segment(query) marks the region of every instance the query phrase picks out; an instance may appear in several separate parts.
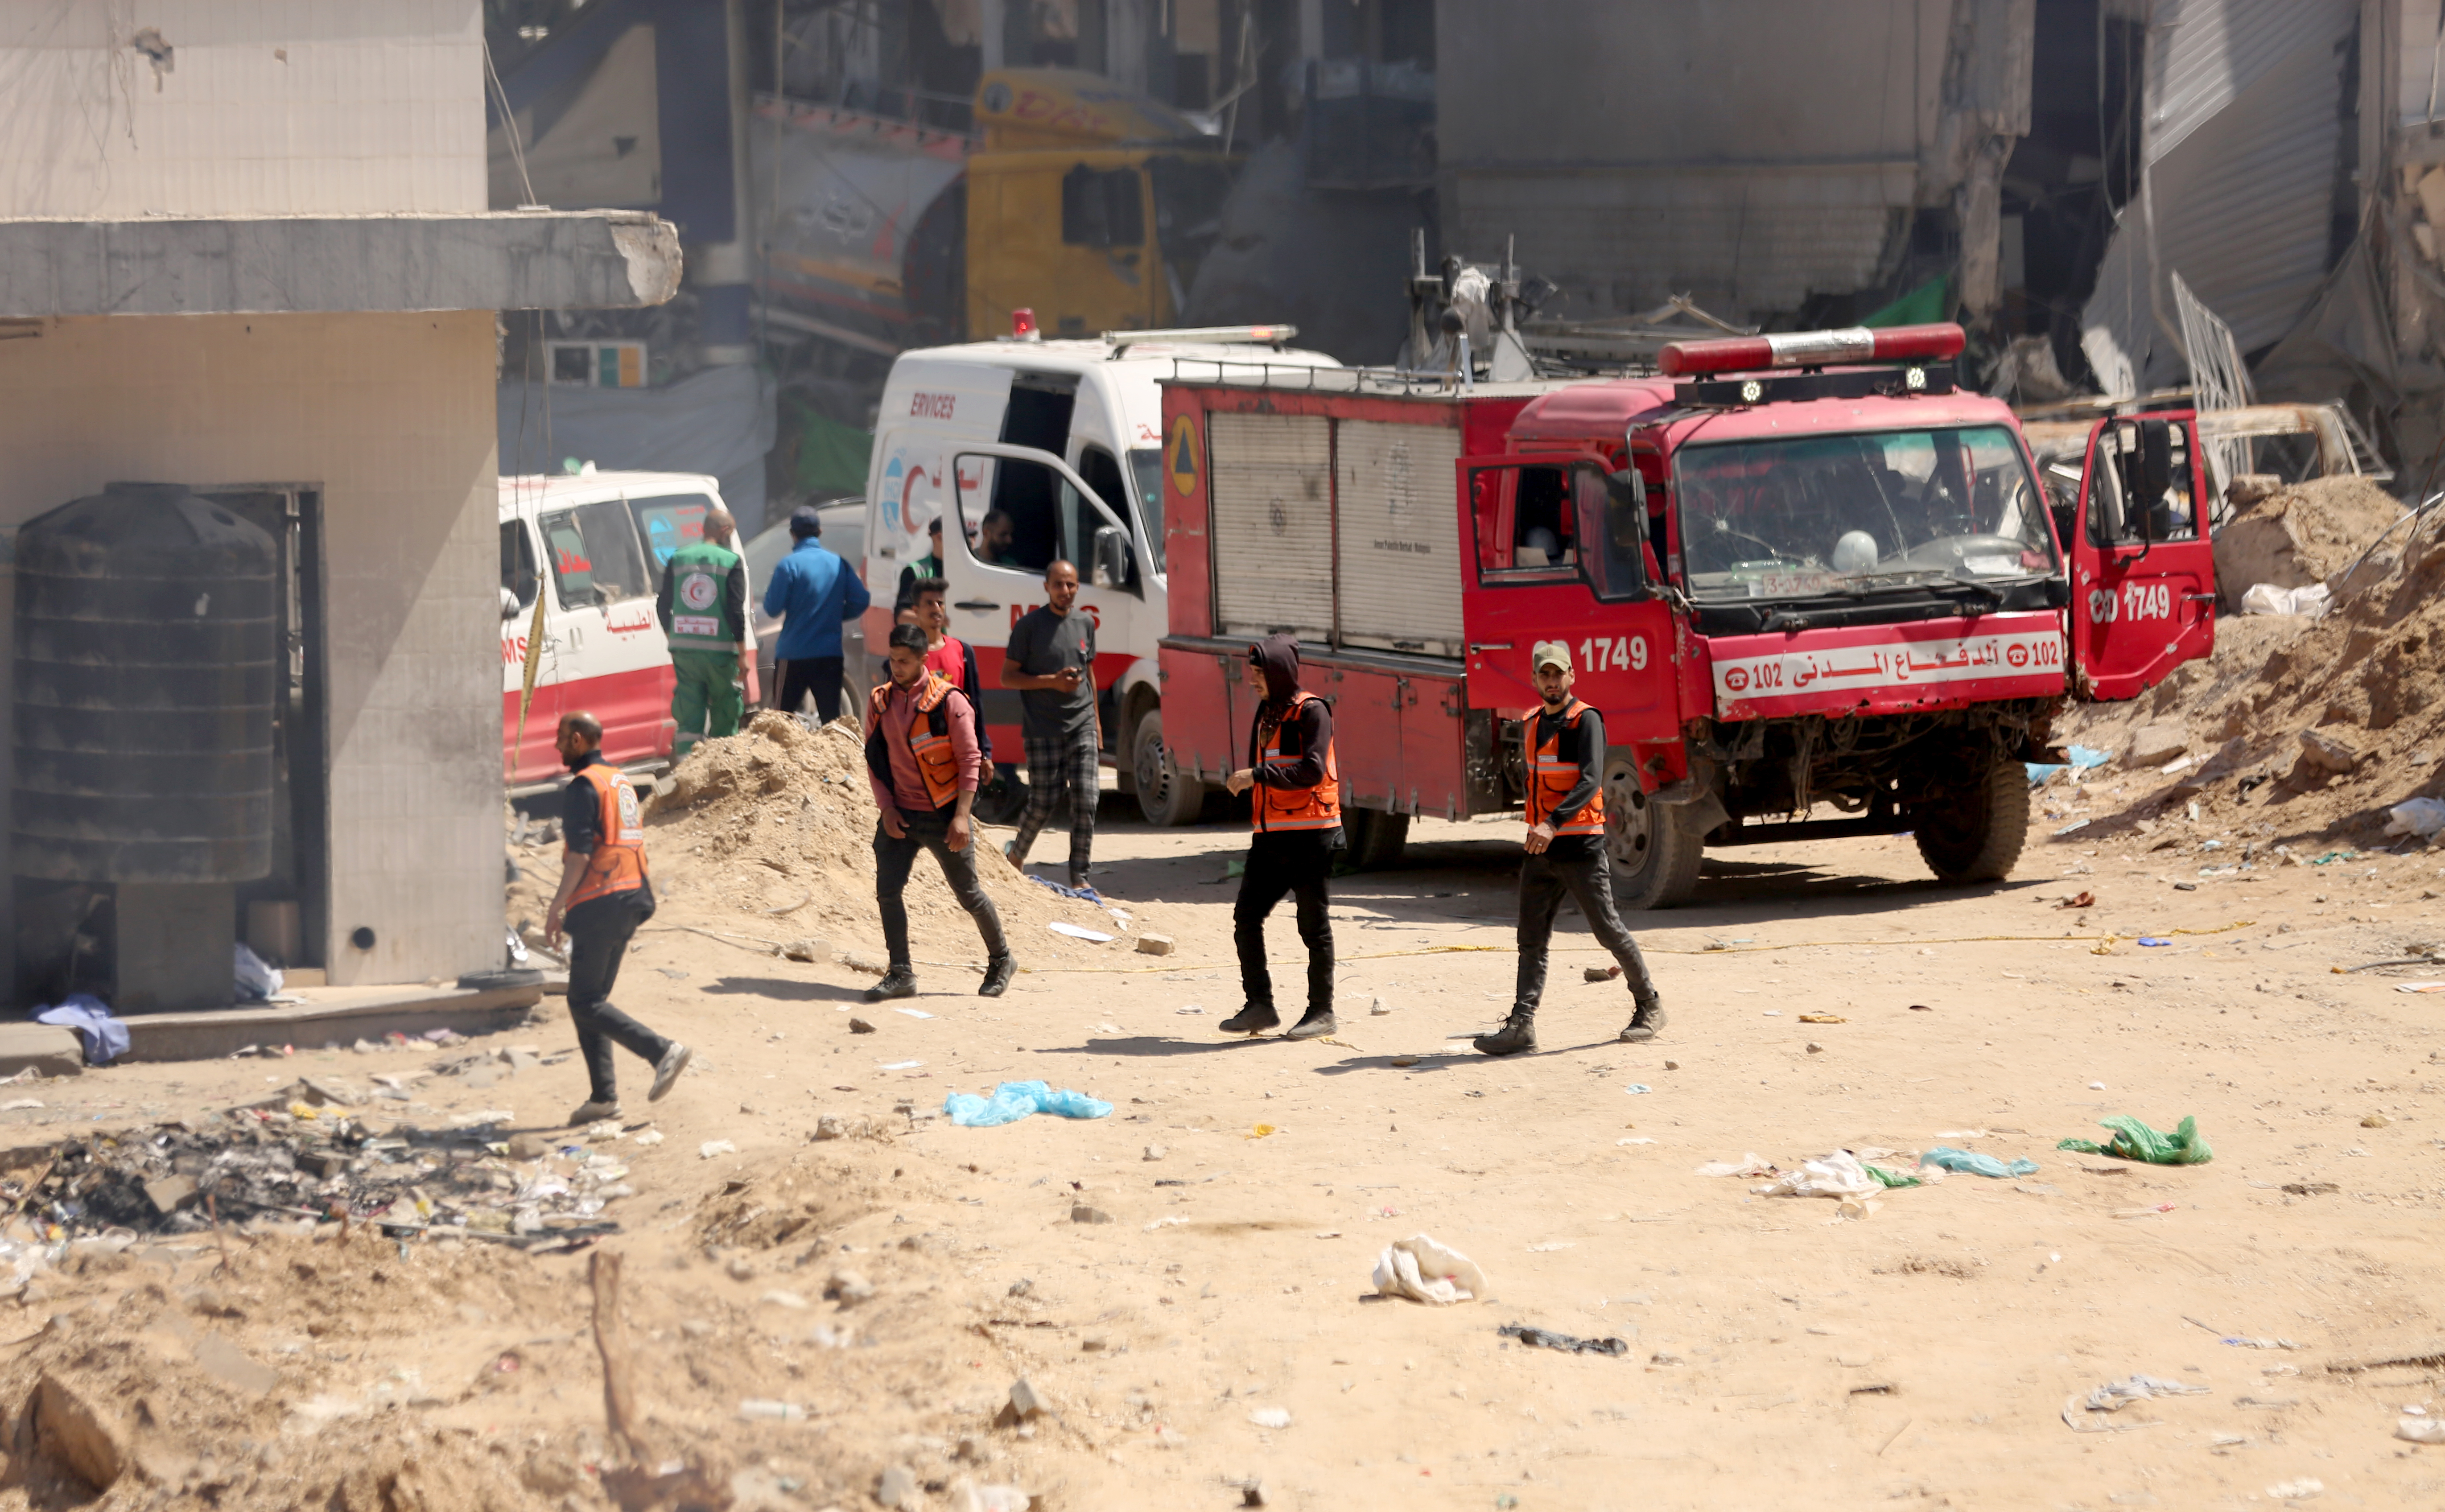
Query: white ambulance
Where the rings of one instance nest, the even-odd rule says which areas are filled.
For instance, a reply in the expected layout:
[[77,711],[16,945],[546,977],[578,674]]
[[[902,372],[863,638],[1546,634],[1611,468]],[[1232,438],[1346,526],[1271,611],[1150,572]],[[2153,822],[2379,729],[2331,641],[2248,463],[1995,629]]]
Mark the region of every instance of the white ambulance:
[[[606,758],[624,767],[646,766],[670,757],[676,728],[669,712],[675,674],[654,605],[664,564],[682,544],[701,539],[704,516],[722,504],[715,478],[699,474],[597,472],[589,463],[577,475],[503,476],[498,479],[505,780],[513,796],[557,784],[566,775],[553,742],[562,712],[587,709],[603,723]],[[520,707],[540,592],[542,631],[532,698],[521,719]]]
[[1043,600],[1042,570],[1055,558],[1075,564],[1082,583],[1077,607],[1097,625],[1096,670],[1103,752],[1151,823],[1193,823],[1204,802],[1203,785],[1174,770],[1164,755],[1156,644],[1167,630],[1161,381],[1341,365],[1329,355],[1286,347],[1293,327],[1115,332],[1095,340],[1039,340],[1022,310],[1010,339],[904,352],[894,363],[880,404],[867,493],[865,580],[874,599],[864,623],[868,646],[887,643],[903,569],[928,551],[928,525],[941,519],[953,634],[976,649],[986,718],[999,760],[1016,761],[1021,750],[1019,695],[999,685],[1010,627]]

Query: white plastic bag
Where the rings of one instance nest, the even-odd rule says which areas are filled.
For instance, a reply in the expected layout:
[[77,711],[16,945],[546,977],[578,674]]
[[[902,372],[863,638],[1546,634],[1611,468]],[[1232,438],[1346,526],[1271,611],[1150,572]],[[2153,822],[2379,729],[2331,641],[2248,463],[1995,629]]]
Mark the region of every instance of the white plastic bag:
[[283,973],[261,959],[243,941],[234,943],[234,991],[240,1000],[265,1000],[280,993],[284,984]]
[[1861,1197],[1881,1193],[1884,1185],[1868,1173],[1855,1155],[1846,1150],[1837,1150],[1826,1156],[1802,1163],[1801,1167],[1751,1188],[1756,1195],[1787,1195],[1830,1197],[1838,1199]]
[[2331,591],[2322,584],[2289,589],[2262,582],[2247,588],[2242,601],[2243,613],[2253,615],[2301,615],[2315,619],[2324,617],[2330,606]]
[[1378,1293],[1437,1305],[1475,1299],[1488,1288],[1484,1273],[1474,1261],[1422,1233],[1397,1241],[1381,1252],[1372,1278]]
[[2427,839],[2436,837],[2445,827],[2445,801],[2424,797],[2416,797],[2396,805],[2389,811],[2390,818],[2384,831],[2388,834],[2409,834]]

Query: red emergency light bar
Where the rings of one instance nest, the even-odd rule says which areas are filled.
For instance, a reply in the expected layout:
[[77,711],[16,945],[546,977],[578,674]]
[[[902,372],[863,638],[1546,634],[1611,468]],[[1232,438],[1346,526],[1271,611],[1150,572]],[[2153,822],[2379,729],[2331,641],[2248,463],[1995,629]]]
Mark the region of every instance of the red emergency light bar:
[[1868,362],[1920,362],[1949,359],[1961,353],[1965,344],[1964,330],[1955,323],[1944,323],[1873,329],[1862,327],[1670,343],[1662,347],[1657,364],[1664,375],[1677,376]]

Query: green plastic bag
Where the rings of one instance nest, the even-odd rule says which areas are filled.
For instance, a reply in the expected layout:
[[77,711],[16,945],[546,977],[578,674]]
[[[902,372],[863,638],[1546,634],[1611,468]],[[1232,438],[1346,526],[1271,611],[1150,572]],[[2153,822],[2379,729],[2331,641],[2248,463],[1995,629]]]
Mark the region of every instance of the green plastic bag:
[[2101,1126],[2116,1131],[2113,1139],[2104,1143],[2067,1138],[2060,1142],[2056,1148],[2076,1152],[2105,1155],[2160,1165],[2199,1165],[2212,1161],[2212,1150],[2197,1132],[2194,1117],[2185,1117],[2171,1134],[2156,1130],[2134,1116],[2118,1116],[2100,1120]]
[[1918,1186],[1924,1185],[1923,1180],[1915,1176],[1900,1174],[1871,1164],[1862,1163],[1864,1170],[1885,1187],[1890,1188]]

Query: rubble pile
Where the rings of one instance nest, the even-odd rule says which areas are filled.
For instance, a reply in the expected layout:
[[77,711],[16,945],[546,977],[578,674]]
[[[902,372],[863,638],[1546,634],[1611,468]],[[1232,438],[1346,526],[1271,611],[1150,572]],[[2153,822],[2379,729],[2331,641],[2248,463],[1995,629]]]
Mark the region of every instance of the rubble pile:
[[2351,567],[2367,546],[2353,551],[2330,578],[2335,607],[2324,616],[2228,616],[2218,619],[2213,657],[2182,665],[2151,693],[2123,704],[2073,705],[2060,737],[2118,754],[2118,763],[2091,774],[2082,787],[2119,812],[2099,814],[2092,838],[2106,837],[2171,812],[2192,823],[2266,837],[2332,836],[2383,844],[2389,809],[2414,795],[2438,793],[2445,764],[2445,537],[2442,512],[2387,536],[2356,573]]
[[189,1234],[228,1223],[310,1229],[318,1223],[365,1223],[396,1237],[464,1234],[529,1247],[566,1248],[619,1229],[605,1208],[634,1192],[625,1160],[605,1147],[620,1141],[659,1142],[659,1132],[622,1130],[615,1122],[587,1130],[583,1141],[552,1146],[528,1134],[503,1143],[495,1129],[506,1113],[478,1113],[462,1128],[382,1127],[351,1113],[348,1105],[364,1097],[309,1077],[260,1103],[207,1118],[179,1120],[65,1142],[46,1151],[21,1153],[0,1193],[43,1231],[10,1238],[60,1247],[81,1239]]
[[[2404,506],[2365,476],[2349,475],[2313,479],[2249,496],[2215,533],[2213,553],[2220,601],[2227,613],[2239,612],[2248,588],[2261,583],[2286,588],[2327,583],[2345,570],[2404,515]],[[2340,596],[2344,585],[2330,583]],[[2237,486],[2236,501],[2246,497]]]

